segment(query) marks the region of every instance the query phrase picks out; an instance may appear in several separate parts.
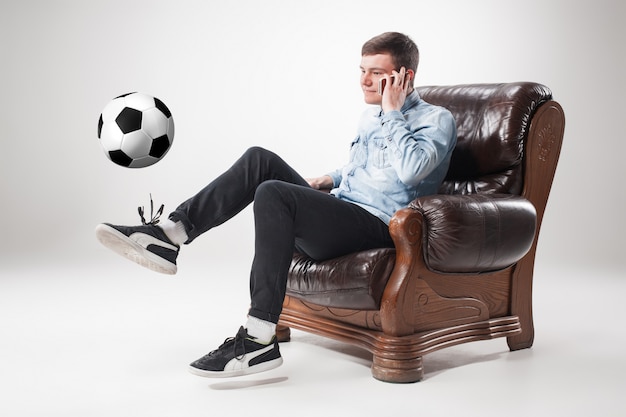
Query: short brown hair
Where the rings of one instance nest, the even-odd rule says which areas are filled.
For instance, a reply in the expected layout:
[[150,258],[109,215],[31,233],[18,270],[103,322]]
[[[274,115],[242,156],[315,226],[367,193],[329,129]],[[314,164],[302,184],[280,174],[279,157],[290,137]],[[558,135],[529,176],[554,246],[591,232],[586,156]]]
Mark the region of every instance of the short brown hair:
[[369,40],[363,45],[361,54],[362,56],[388,53],[392,58],[397,71],[403,66],[407,69],[411,69],[416,73],[419,62],[419,51],[417,46],[411,38],[401,33],[395,32],[385,32]]

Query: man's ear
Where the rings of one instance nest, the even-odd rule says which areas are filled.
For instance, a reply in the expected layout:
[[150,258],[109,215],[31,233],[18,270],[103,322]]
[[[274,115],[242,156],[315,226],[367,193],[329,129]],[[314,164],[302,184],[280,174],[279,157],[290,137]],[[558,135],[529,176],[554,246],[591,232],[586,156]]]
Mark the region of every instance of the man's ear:
[[409,76],[409,79],[413,81],[415,80],[415,74],[414,70],[410,69],[408,69],[407,71],[406,69],[406,74],[410,75]]

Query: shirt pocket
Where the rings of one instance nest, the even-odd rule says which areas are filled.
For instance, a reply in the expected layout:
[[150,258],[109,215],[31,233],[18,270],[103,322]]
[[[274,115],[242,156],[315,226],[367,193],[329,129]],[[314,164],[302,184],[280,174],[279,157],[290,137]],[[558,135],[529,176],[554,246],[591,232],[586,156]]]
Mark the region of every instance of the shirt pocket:
[[366,162],[367,158],[367,153],[361,138],[357,136],[351,143],[350,154],[350,161],[353,165],[358,166],[364,166]]
[[376,138],[372,140],[371,153],[372,157],[372,161],[373,166],[379,169],[384,169],[390,167],[390,161],[389,154],[390,150],[387,141],[383,138]]

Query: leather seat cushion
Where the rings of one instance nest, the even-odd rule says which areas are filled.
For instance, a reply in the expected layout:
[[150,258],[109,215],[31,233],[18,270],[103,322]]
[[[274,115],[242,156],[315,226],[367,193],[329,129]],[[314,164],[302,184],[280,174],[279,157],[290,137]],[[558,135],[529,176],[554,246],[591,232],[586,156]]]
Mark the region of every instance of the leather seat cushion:
[[286,295],[327,307],[337,307],[349,309],[375,310],[379,308],[383,292],[395,263],[395,248],[384,248],[363,251],[324,261],[316,261],[302,254],[295,254],[290,267]]

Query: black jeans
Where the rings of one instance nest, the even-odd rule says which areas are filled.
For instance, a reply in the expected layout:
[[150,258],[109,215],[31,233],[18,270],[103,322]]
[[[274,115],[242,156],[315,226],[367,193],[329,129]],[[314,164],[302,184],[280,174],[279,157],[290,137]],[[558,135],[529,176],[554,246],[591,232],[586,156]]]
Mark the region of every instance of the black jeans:
[[189,237],[187,244],[206,231],[227,221],[254,201],[255,237],[255,254],[250,275],[251,306],[249,315],[277,324],[281,312],[285,294],[288,271],[294,251],[301,252],[316,260],[324,260],[367,249],[393,246],[388,227],[382,220],[356,205],[311,188],[301,176],[274,153],[261,148],[256,147],[250,149],[228,170],[209,184],[197,194],[180,205],[169,217],[174,221],[182,221]]

